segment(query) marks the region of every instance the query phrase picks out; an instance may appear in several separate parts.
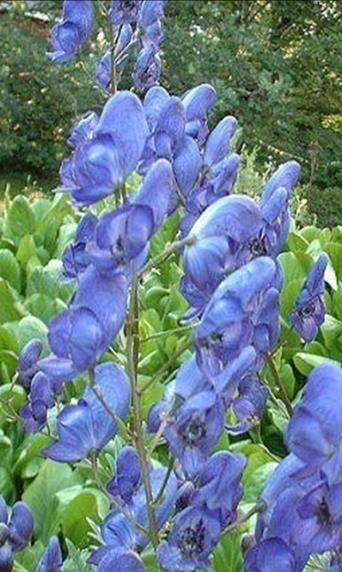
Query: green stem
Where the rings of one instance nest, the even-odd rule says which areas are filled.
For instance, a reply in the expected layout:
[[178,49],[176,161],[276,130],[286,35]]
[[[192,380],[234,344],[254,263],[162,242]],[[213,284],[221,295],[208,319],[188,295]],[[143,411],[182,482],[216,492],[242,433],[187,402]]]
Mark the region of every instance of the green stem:
[[193,235],[181,240],[178,240],[168,245],[161,254],[149,260],[147,264],[144,267],[139,273],[139,278],[147,274],[162,262],[163,262],[172,254],[184,247],[194,245],[197,239]]
[[110,88],[111,86],[111,92],[114,96],[117,90],[116,79],[116,72],[115,53],[114,55],[115,49],[115,39],[114,28],[112,24],[110,24],[110,51],[111,63],[110,61],[111,66],[110,71],[111,83]]
[[145,343],[152,340],[157,339],[161,337],[167,337],[176,333],[183,332],[187,332],[185,331],[192,330],[197,324],[198,323],[193,323],[190,325],[182,326],[180,327],[168,330],[157,332],[156,333],[141,339],[139,343]]
[[117,426],[123,436],[128,440],[128,435],[126,427],[122,420],[119,418],[110,406],[106,401],[104,396],[100,388],[96,384],[93,370],[89,370],[90,387],[108,414],[109,414],[113,421]]
[[244,514],[234,522],[227,526],[223,531],[221,535],[222,536],[223,536],[239,527],[241,525],[245,523],[255,514],[261,513],[265,511],[267,507],[266,503],[262,500],[255,505],[246,513]]
[[281,380],[280,376],[271,354],[268,354],[266,360],[269,366],[271,371],[277,388],[279,393],[279,395],[284,404],[289,415],[291,417],[293,412],[292,405],[288,397],[284,387]]
[[127,360],[129,375],[131,383],[133,408],[134,438],[141,466],[142,479],[145,491],[147,509],[150,527],[151,542],[156,549],[159,543],[157,522],[153,504],[153,497],[149,473],[147,456],[143,437],[142,428],[143,421],[142,417],[140,397],[137,386],[137,374],[139,355],[139,318],[138,295],[138,278],[135,260],[131,265],[132,275],[131,290],[129,312],[126,331],[127,337]]
[[171,457],[168,467],[164,480],[160,489],[154,501],[154,506],[158,505],[163,495],[166,488],[173,469],[174,463],[174,459],[172,458]]
[[176,350],[170,358],[163,365],[157,372],[149,381],[145,383],[145,385],[138,389],[138,393],[142,395],[157,381],[164,372],[168,370],[170,366],[174,363],[175,359],[182,355],[186,349],[188,349],[190,343],[187,339],[186,342],[181,345],[178,350]]

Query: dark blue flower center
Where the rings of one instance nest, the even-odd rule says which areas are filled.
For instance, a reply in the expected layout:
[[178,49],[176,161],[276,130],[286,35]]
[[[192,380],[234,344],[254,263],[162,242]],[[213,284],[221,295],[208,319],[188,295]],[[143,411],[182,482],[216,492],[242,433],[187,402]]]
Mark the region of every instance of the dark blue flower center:
[[252,258],[255,258],[260,256],[267,255],[268,253],[267,245],[265,236],[259,236],[259,237],[251,239],[248,243],[248,248]]
[[315,314],[317,303],[316,305],[316,300],[312,300],[312,301],[306,304],[301,308],[300,308],[298,312],[299,316],[303,318],[307,318],[312,316]]
[[326,498],[323,498],[320,503],[318,507],[317,513],[317,517],[318,521],[321,526],[326,527],[331,525],[331,517],[328,505],[325,499]]
[[190,526],[181,531],[178,537],[178,545],[182,554],[188,557],[192,557],[200,555],[203,551],[204,547],[205,533],[205,527],[201,518],[196,525],[192,527]]
[[201,418],[196,417],[191,420],[189,424],[186,428],[183,435],[185,443],[191,445],[196,445],[205,437],[206,433],[206,428],[204,423]]

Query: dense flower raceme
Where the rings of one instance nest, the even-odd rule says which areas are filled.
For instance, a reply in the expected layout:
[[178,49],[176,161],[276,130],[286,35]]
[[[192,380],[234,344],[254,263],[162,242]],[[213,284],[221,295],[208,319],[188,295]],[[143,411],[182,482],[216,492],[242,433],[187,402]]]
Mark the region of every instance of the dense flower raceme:
[[14,560],[13,553],[21,551],[27,546],[31,538],[33,531],[33,518],[31,510],[25,503],[20,501],[14,504],[9,513],[8,507],[0,494],[0,569],[4,572],[11,572]]
[[291,572],[302,572],[311,554],[339,550],[342,542],[342,518],[340,501],[342,488],[341,467],[342,434],[341,415],[341,403],[342,371],[337,365],[323,365],[316,368],[309,377],[302,400],[295,409],[286,434],[286,442],[291,454],[279,466],[269,481],[262,495],[267,505],[267,510],[259,517],[256,532],[257,545],[247,553],[245,565],[247,572],[261,572],[267,568],[271,572],[281,569]]
[[94,19],[94,6],[92,0],[64,0],[63,7],[63,12],[61,21],[54,26],[51,33],[51,44],[55,51],[47,54],[53,62],[61,64],[69,61],[84,45],[89,39],[92,31]]
[[324,322],[325,310],[323,297],[324,289],[324,275],[328,262],[328,258],[326,254],[322,254],[317,260],[310,271],[306,279],[302,290],[296,301],[294,310],[291,316],[292,324],[301,336],[306,342],[310,342],[316,337],[319,326]]

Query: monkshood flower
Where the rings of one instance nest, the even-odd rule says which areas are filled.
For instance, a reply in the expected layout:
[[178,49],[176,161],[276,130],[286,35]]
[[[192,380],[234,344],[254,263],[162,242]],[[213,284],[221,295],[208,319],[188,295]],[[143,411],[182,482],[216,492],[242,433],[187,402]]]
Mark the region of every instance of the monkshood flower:
[[271,538],[261,542],[249,550],[246,555],[245,562],[245,572],[299,572],[295,556],[289,546],[282,540],[278,538]]
[[145,0],[142,4],[139,20],[139,25],[143,33],[141,39],[143,47],[147,47],[152,44],[158,47],[163,39],[163,29],[161,21],[163,17],[165,0]]
[[[117,432],[117,425],[102,404],[91,387],[87,387],[83,397],[79,400],[77,405],[67,405],[57,417],[57,425],[58,441],[43,451],[45,456],[59,462],[76,462],[86,458],[91,454],[101,451]],[[106,402],[118,418],[124,419],[128,413],[131,397],[129,380],[123,369],[111,362],[107,362],[96,367],[94,371],[94,381]]]
[[42,371],[37,372],[32,381],[30,390],[29,401],[21,410],[20,414],[24,421],[24,426],[26,431],[35,433],[42,429],[45,425],[47,420],[47,411],[55,405],[55,397],[57,390],[53,383]]
[[80,50],[89,39],[91,35],[94,18],[94,8],[92,0],[64,0],[62,17],[61,21],[52,28],[51,35],[51,44],[55,51],[47,54],[52,62],[60,64],[67,62],[74,57],[76,53]]
[[29,389],[33,378],[38,371],[38,367],[37,363],[41,354],[43,350],[43,345],[40,339],[35,338],[28,342],[24,347],[21,352],[19,356],[18,363],[18,368],[19,379],[22,384],[28,389]]
[[75,242],[67,247],[63,254],[63,278],[66,280],[74,280],[89,266],[89,258],[86,251],[87,244],[94,239],[95,231],[98,221],[97,217],[89,212],[88,214],[83,217],[77,228]]
[[[128,24],[124,24],[121,29],[115,47],[113,55],[115,68],[116,80],[119,81],[122,74],[123,73],[130,58],[130,52],[127,48],[132,40],[133,34],[133,28]],[[107,51],[99,62],[97,70],[96,80],[98,84],[108,91],[110,91],[111,86],[112,60],[112,55],[110,51]]]
[[186,247],[184,251],[184,259],[183,263],[185,274],[181,284],[181,292],[198,314],[203,309],[217,286],[219,285],[228,269],[231,271],[240,266],[240,250],[260,231],[262,223],[260,210],[254,201],[248,197],[241,195],[232,195],[218,200],[204,211],[192,227],[190,235],[196,238],[194,244]]
[[257,376],[251,374],[246,376],[240,381],[238,389],[238,394],[233,400],[231,408],[237,419],[237,423],[233,425],[226,425],[226,429],[229,434],[238,435],[249,430],[260,421],[264,411],[268,396],[268,391],[260,382]]
[[172,530],[168,537],[167,541],[163,541],[158,548],[158,556],[159,562],[163,570],[167,572],[184,571],[193,571],[197,569],[206,568],[209,564],[209,557],[219,540],[221,529],[219,520],[202,509],[190,506],[177,515]]
[[47,548],[43,554],[39,562],[35,572],[61,572],[63,563],[61,550],[58,538],[54,536],[50,538]]
[[14,560],[12,551],[8,545],[3,545],[5,546],[0,546],[0,569],[4,572],[12,572],[14,564]]
[[124,91],[111,97],[106,104],[91,137],[78,145],[71,158],[63,162],[60,173],[62,184],[56,191],[70,193],[76,203],[85,206],[90,205],[108,196],[121,186],[136,167],[143,151],[148,133],[148,129],[143,108],[139,99],[132,92]]
[[207,124],[207,114],[210,108],[215,104],[217,97],[215,89],[209,84],[202,84],[187,92],[182,101],[185,109],[187,122],[186,127],[186,133],[195,139],[201,146],[206,139],[209,131]]
[[67,142],[69,146],[75,149],[80,145],[84,143],[91,138],[98,123],[99,119],[96,113],[91,111],[87,111],[81,118],[73,127]]
[[198,487],[193,494],[191,501],[191,505],[205,510],[212,515],[216,515],[220,523],[222,531],[228,525],[235,521],[237,516],[236,510],[243,494],[243,488],[241,484],[241,480],[242,474],[246,466],[246,458],[242,455],[234,455],[224,451],[213,454],[206,463],[201,473]]
[[162,159],[156,162],[148,172],[139,190],[125,206],[121,208],[104,215],[100,220],[95,231],[94,241],[88,244],[87,253],[91,261],[101,273],[125,272],[132,260],[141,258],[145,260],[149,241],[162,223],[167,214],[173,186],[172,170],[169,161]]
[[253,346],[257,355],[255,368],[259,369],[267,352],[271,351],[277,341],[279,334],[279,292],[277,288],[278,276],[277,266],[271,258],[261,257],[252,261],[230,275],[219,285],[205,309],[199,325],[194,331],[193,340],[195,346],[198,365],[206,375],[215,376],[232,360],[238,357],[242,350],[247,346]]
[[324,364],[315,368],[309,376],[301,402],[296,406],[286,432],[285,439],[288,449],[292,452],[303,462],[304,466],[298,473],[303,476],[313,473],[321,468],[331,484],[337,484],[342,481],[340,476],[342,447],[342,421],[341,417],[342,371],[337,365]]
[[122,274],[111,276],[100,274],[91,264],[80,278],[78,289],[68,310],[64,311],[50,322],[48,336],[49,342],[53,355],[39,361],[39,367],[49,378],[53,378],[57,381],[68,381],[95,365],[109,346],[119,331],[125,318],[128,292],[128,279]]
[[158,83],[161,72],[161,63],[156,46],[152,44],[147,47],[142,49],[138,55],[138,56],[134,72],[132,76],[134,82],[137,88],[142,91],[151,87]]
[[[141,559],[132,551],[136,550],[141,551],[148,543],[148,537],[138,532],[122,513],[115,510],[108,515],[101,527],[101,533],[105,544],[95,551],[89,562],[103,566],[113,562],[120,556],[120,566],[114,570],[130,570],[125,559],[135,559],[141,566]],[[145,491],[141,478],[139,459],[134,453],[132,447],[126,447],[119,453],[117,475],[109,484],[108,489],[117,502],[125,506],[137,523],[145,528],[149,525]],[[172,472],[162,499],[155,511],[157,525],[160,529],[166,522],[173,510],[176,502],[178,485],[176,476]],[[163,485],[167,471],[165,467],[155,469],[149,466],[149,473],[153,499],[157,497]],[[104,566],[103,570],[108,570]]]
[[323,298],[324,288],[324,275],[328,262],[328,258],[326,254],[322,254],[317,260],[311,269],[306,279],[303,287],[296,301],[294,310],[291,316],[291,322],[297,331],[306,342],[311,342],[316,336],[320,325],[324,322],[325,314],[325,307]]
[[27,504],[21,501],[15,503],[9,512],[3,497],[0,495],[0,539],[1,551],[5,546],[2,556],[5,560],[10,561],[8,550],[9,548],[11,552],[18,552],[24,549],[28,544],[32,536],[34,524],[31,510],[27,505]]
[[142,0],[112,0],[110,10],[108,15],[110,21],[114,26],[118,27],[124,24],[134,23],[138,20],[141,7],[142,3]]

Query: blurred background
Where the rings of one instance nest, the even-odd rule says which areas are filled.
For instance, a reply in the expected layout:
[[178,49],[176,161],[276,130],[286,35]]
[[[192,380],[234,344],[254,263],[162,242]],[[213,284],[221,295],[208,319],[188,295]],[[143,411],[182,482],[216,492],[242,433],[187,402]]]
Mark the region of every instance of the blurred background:
[[[177,95],[202,82],[212,82],[218,93],[218,101],[211,115],[213,124],[226,114],[236,115],[241,127],[236,145],[243,156],[243,167],[238,189],[244,192],[252,192],[260,187],[264,176],[276,165],[293,157],[303,164],[302,185],[296,198],[297,217],[304,216],[322,227],[342,223],[341,131],[342,119],[342,92],[341,88],[342,56],[341,3],[335,0],[168,0],[166,11],[162,85]],[[46,56],[50,28],[60,15],[62,0],[13,0],[0,2],[0,201],[6,191],[12,195],[20,192],[49,194],[58,182],[58,171],[61,160],[69,154],[66,141],[71,125],[87,109],[99,110],[105,100],[94,80],[97,61],[106,44],[106,22],[93,38],[93,43],[75,60],[64,66],[51,65]]]

